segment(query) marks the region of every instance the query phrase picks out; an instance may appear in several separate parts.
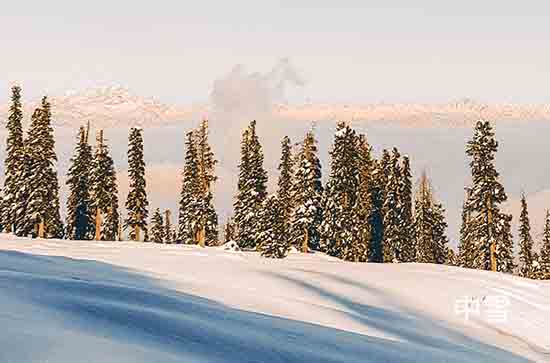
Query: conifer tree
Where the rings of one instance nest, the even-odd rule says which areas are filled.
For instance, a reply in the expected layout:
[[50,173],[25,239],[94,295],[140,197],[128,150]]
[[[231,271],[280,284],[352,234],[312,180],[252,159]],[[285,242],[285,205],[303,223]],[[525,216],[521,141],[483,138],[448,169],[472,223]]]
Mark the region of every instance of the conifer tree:
[[331,172],[326,186],[323,206],[324,216],[321,228],[323,240],[323,249],[329,254],[349,261],[362,262],[368,260],[368,240],[360,240],[359,235],[359,217],[357,213],[358,194],[360,177],[358,136],[346,123],[338,123],[333,148],[330,153],[331,157]]
[[217,243],[218,225],[218,218],[213,203],[212,183],[216,181],[217,178],[214,173],[214,168],[217,161],[215,158],[208,141],[208,120],[203,120],[195,134],[196,138],[197,161],[199,182],[198,185],[198,195],[196,196],[197,204],[195,213],[195,217],[197,221],[197,231],[198,233],[197,240],[199,244],[204,244],[211,247]]
[[357,196],[357,200],[354,207],[354,211],[357,221],[357,240],[367,252],[364,260],[368,260],[372,254],[370,250],[371,246],[372,230],[371,217],[374,210],[372,194],[372,190],[374,182],[372,173],[373,163],[371,146],[368,144],[365,134],[359,135],[357,149],[358,177]]
[[467,207],[467,202],[469,198],[469,187],[468,190],[468,194],[463,204],[462,213],[462,222],[460,230],[459,253],[457,258],[457,262],[459,266],[467,268],[474,268],[475,249],[474,247],[469,228],[471,224],[470,221],[470,213]]
[[372,181],[370,190],[372,210],[369,219],[371,234],[369,249],[369,260],[372,262],[383,262],[383,248],[384,226],[383,222],[384,216],[383,208],[386,177],[385,177],[381,161],[374,160],[372,166]]
[[17,195],[20,188],[21,179],[19,177],[23,171],[24,163],[24,154],[23,135],[22,120],[23,116],[21,100],[21,88],[17,86],[12,87],[11,103],[6,125],[8,130],[4,176],[5,174],[4,182],[1,219],[4,227],[7,231],[17,232],[17,227],[16,222],[21,207]]
[[384,262],[398,262],[400,257],[400,245],[401,229],[403,225],[402,212],[402,208],[400,198],[400,185],[402,174],[401,167],[399,162],[400,158],[400,154],[396,147],[392,152],[389,175],[385,189],[384,212],[384,225],[383,258]]
[[235,226],[231,218],[229,218],[225,224],[224,229],[224,243],[230,242],[235,240]]
[[54,150],[55,145],[51,123],[51,117],[50,104],[44,96],[40,108],[36,109],[31,119],[31,124],[25,144],[26,162],[24,174],[23,185],[19,192],[20,198],[18,198],[24,211],[18,224],[23,229],[16,233],[23,236],[29,235],[38,236],[40,223],[44,226],[44,237],[62,238],[63,234],[63,226],[60,218],[57,174],[55,169],[56,155]]
[[294,174],[291,139],[286,135],[281,142],[281,150],[282,148],[280,163],[278,167],[279,173],[277,196],[278,202],[282,208],[283,228],[285,232],[282,236],[284,238],[290,238],[291,214],[294,206],[294,202],[292,193],[293,189],[293,174]]
[[530,226],[527,203],[526,199],[524,194],[522,194],[521,201],[521,211],[519,223],[520,223],[519,230],[519,246],[520,276],[527,277],[531,277],[532,273],[533,265],[534,261],[533,256],[533,240],[531,236],[530,230]]
[[435,259],[434,263],[438,264],[442,264],[446,263],[448,256],[450,248],[448,246],[448,239],[446,235],[446,230],[448,226],[445,219],[445,210],[441,203],[433,203],[433,218],[432,237],[435,249],[434,255]]
[[291,235],[290,240],[292,245],[299,250],[306,253],[309,249],[318,250],[320,246],[320,233],[319,228],[322,221],[323,215],[322,203],[323,191],[321,180],[322,175],[321,166],[317,153],[317,148],[313,130],[310,130],[306,135],[296,159],[296,169],[294,177],[292,193],[293,199],[293,209],[291,213],[290,220],[291,225],[290,230]]
[[164,231],[163,218],[162,216],[159,208],[156,208],[153,214],[151,222],[152,222],[151,231],[151,241],[153,242],[160,243],[164,242]]
[[400,230],[399,247],[400,245],[400,261],[405,262],[415,262],[416,258],[416,245],[414,237],[413,211],[412,204],[412,178],[410,166],[410,162],[408,156],[404,156],[403,158],[401,170],[402,170],[399,191],[399,196],[401,216],[402,224]]
[[143,143],[142,128],[135,127],[130,130],[128,150],[128,161],[129,165],[128,172],[130,183],[129,193],[126,202],[126,208],[129,213],[124,225],[126,229],[130,229],[130,238],[133,240],[138,240],[136,233],[144,232],[143,234],[144,238],[147,232],[148,202],[146,192],[145,169],[145,165],[143,153]]
[[171,217],[171,213],[169,209],[165,211],[164,223],[164,227],[163,238],[165,243],[170,243],[174,242],[175,238],[172,225],[170,215]]
[[288,254],[289,248],[288,240],[285,235],[285,227],[283,206],[276,195],[272,195],[266,198],[262,212],[261,232],[258,238],[260,242],[259,248],[262,256],[273,258],[284,258]]
[[541,274],[540,279],[550,279],[550,211],[547,211],[546,214],[542,245],[540,253],[539,261]]
[[95,229],[95,219],[99,215],[101,221],[100,230],[100,240],[115,241],[119,230],[119,214],[118,189],[115,169],[113,160],[110,154],[109,148],[104,139],[103,134],[103,130],[100,130],[97,136],[96,148],[92,162],[90,177],[90,192],[92,216],[94,220],[94,231]]
[[491,250],[493,250],[496,262],[496,271],[509,272],[513,270],[512,242],[510,229],[512,217],[500,212],[499,205],[508,200],[503,187],[499,180],[499,175],[494,166],[494,160],[498,147],[498,143],[495,138],[494,132],[489,122],[485,121],[478,121],[475,127],[473,139],[468,142],[466,150],[467,155],[471,157],[470,165],[472,177],[472,184],[469,197],[465,206],[469,215],[468,225],[465,229],[471,242],[469,251],[463,251],[462,255],[470,255],[472,267],[479,269],[491,270]]
[[236,236],[238,245],[242,248],[255,248],[257,244],[258,233],[260,226],[262,208],[262,204],[266,196],[267,173],[263,167],[263,152],[256,133],[256,122],[252,121],[248,128],[244,131],[241,146],[241,160],[239,166],[239,171],[238,190],[236,200],[234,204],[234,220],[236,227]]
[[67,200],[67,219],[66,228],[67,238],[73,240],[88,240],[93,237],[94,227],[89,187],[92,156],[92,152],[87,137],[87,131],[84,127],[80,127],[74,154],[70,161],[70,165],[66,183],[69,187],[69,196]]
[[199,203],[197,197],[200,192],[200,188],[198,174],[198,159],[194,135],[194,131],[189,131],[186,136],[186,148],[185,163],[182,178],[182,186],[179,205],[178,230],[177,241],[187,244],[197,244],[196,235],[198,231],[198,225],[196,221],[196,217],[194,213]]

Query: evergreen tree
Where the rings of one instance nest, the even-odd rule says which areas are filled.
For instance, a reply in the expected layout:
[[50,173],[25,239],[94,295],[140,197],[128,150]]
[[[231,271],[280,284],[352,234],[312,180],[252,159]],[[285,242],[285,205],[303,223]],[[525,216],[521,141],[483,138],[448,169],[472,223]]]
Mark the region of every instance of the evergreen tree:
[[320,235],[319,228],[322,221],[323,215],[322,203],[323,189],[321,181],[321,165],[317,155],[317,149],[316,142],[313,131],[311,129],[306,135],[296,161],[296,169],[294,177],[292,193],[293,199],[293,209],[291,213],[290,220],[291,225],[290,230],[291,235],[290,240],[292,245],[303,252],[310,249],[318,250],[320,246]]
[[129,165],[128,172],[130,183],[129,193],[126,202],[126,208],[128,212],[128,216],[125,222],[125,228],[130,230],[130,238],[133,240],[138,240],[136,233],[136,228],[144,232],[144,237],[147,232],[146,226],[147,226],[146,220],[148,216],[148,203],[146,191],[145,170],[145,164],[143,154],[143,143],[142,128],[135,127],[130,130],[128,150],[128,161]]
[[459,253],[457,260],[458,265],[462,267],[469,268],[474,268],[475,249],[474,247],[469,228],[471,224],[470,221],[470,213],[467,207],[467,202],[469,198],[469,187],[468,190],[468,194],[463,204],[462,213],[462,224],[460,230]]
[[262,206],[266,193],[267,174],[263,166],[263,152],[256,133],[256,122],[252,121],[248,128],[244,131],[241,146],[241,160],[239,168],[238,193],[234,204],[235,214],[236,236],[238,245],[242,248],[255,248],[257,245],[258,232],[260,228]]
[[371,154],[372,150],[367,141],[366,135],[359,135],[357,149],[358,177],[357,196],[357,200],[354,207],[354,211],[357,221],[357,240],[367,252],[364,260],[368,260],[372,254],[370,250],[371,245],[372,231],[371,217],[374,210],[372,194],[373,180],[372,170],[373,166],[373,162]]
[[230,242],[235,240],[235,226],[231,218],[229,218],[225,224],[224,229],[224,243]]
[[450,248],[448,246],[448,239],[446,235],[446,230],[448,226],[445,220],[445,210],[441,203],[434,203],[433,208],[433,218],[432,237],[435,249],[435,254],[434,252],[435,259],[434,263],[441,264],[446,263],[448,256]]
[[381,161],[374,160],[372,167],[372,181],[370,189],[372,211],[369,218],[371,234],[369,249],[369,260],[372,262],[383,262],[383,248],[384,226],[383,222],[384,216],[383,208],[384,200],[385,183],[386,179],[383,169]]
[[24,163],[24,152],[23,137],[22,120],[23,116],[21,100],[21,88],[17,86],[12,87],[11,104],[6,125],[8,132],[4,173],[5,177],[4,182],[1,220],[4,227],[8,232],[12,231],[16,233],[17,229],[16,221],[21,207],[17,198],[18,191],[20,190],[21,179],[19,177],[23,173]]
[[261,225],[262,229],[258,239],[260,242],[259,248],[262,256],[273,258],[284,258],[288,254],[289,248],[288,240],[285,235],[284,207],[276,195],[272,195],[266,198],[262,212],[262,221]]
[[290,238],[291,218],[291,214],[294,206],[292,193],[293,187],[293,162],[291,141],[289,137],[285,136],[282,141],[281,146],[282,151],[280,163],[278,167],[279,173],[277,196],[278,202],[282,209],[283,229],[285,232],[281,237],[288,239]]
[[92,152],[87,137],[87,131],[84,127],[80,127],[75,150],[74,155],[71,159],[66,183],[69,188],[69,196],[67,200],[67,221],[66,226],[67,238],[73,240],[88,240],[93,237],[94,227],[89,187],[92,156]]
[[[116,173],[113,160],[110,154],[109,148],[103,137],[103,131],[100,130],[97,137],[96,148],[92,162],[90,179],[91,201],[91,208],[94,221],[98,214],[101,220],[100,231],[100,240],[115,241],[119,230],[119,220],[120,218],[118,210],[119,206]],[[95,229],[95,221],[94,223],[94,231]]]
[[412,206],[412,178],[410,166],[410,162],[408,156],[403,156],[401,179],[399,190],[399,195],[402,225],[400,232],[399,244],[400,248],[400,261],[405,262],[415,262],[416,258],[416,245],[414,237],[413,209]]
[[194,131],[189,131],[187,135],[185,146],[186,148],[185,163],[182,178],[182,188],[180,196],[178,226],[178,235],[177,240],[186,244],[197,244],[196,235],[198,231],[198,224],[194,213],[199,203],[198,196],[200,192],[200,188],[198,174],[198,160],[196,146],[194,136]]
[[546,215],[542,246],[541,248],[539,260],[540,266],[541,274],[540,278],[545,279],[550,279],[550,211],[547,211]]
[[331,171],[325,191],[323,210],[324,210],[324,217],[321,228],[324,243],[322,247],[329,254],[349,261],[362,262],[368,260],[368,240],[361,240],[359,230],[360,221],[357,208],[360,173],[358,146],[359,139],[355,132],[346,123],[338,123],[333,148],[330,153],[331,157]]
[[400,154],[396,147],[394,148],[391,156],[390,169],[389,175],[385,189],[385,197],[383,210],[384,212],[384,229],[383,252],[383,258],[384,262],[395,262],[399,261],[400,255],[400,247],[401,229],[404,225],[402,217],[402,207],[400,199],[400,186],[402,175],[401,167],[399,162],[400,158]]
[[498,148],[498,143],[495,139],[494,132],[489,122],[479,121],[476,125],[473,138],[468,142],[466,152],[471,158],[470,166],[472,175],[472,185],[469,197],[465,206],[469,215],[467,230],[468,238],[471,242],[470,251],[464,251],[462,255],[470,255],[472,267],[487,270],[491,270],[491,251],[493,247],[497,271],[506,272],[511,272],[513,268],[512,243],[510,230],[511,216],[501,213],[499,205],[508,200],[503,187],[499,180],[499,175],[494,166],[494,158]]
[[165,243],[170,243],[174,242],[175,238],[170,218],[171,213],[170,210],[166,210],[165,213],[164,223],[164,227],[163,238]]
[[63,227],[59,212],[58,182],[55,168],[56,156],[54,149],[55,145],[51,123],[51,117],[50,104],[44,96],[40,108],[36,109],[31,119],[31,124],[25,144],[26,162],[22,186],[19,193],[22,213],[18,222],[18,235],[25,236],[31,234],[36,237],[39,232],[38,226],[43,222],[44,228],[44,237],[62,238],[63,234]]
[[217,179],[214,173],[214,168],[217,161],[215,158],[208,141],[208,121],[203,120],[196,132],[196,139],[197,161],[199,182],[198,187],[198,194],[196,197],[197,202],[195,214],[199,235],[197,239],[199,243],[205,243],[205,245],[212,246],[217,244],[218,224],[218,218],[213,203],[213,196],[211,188],[212,183]]
[[530,224],[529,220],[527,202],[524,194],[522,194],[521,203],[521,208],[519,232],[519,246],[520,276],[527,277],[531,277],[532,273],[534,259],[533,258],[533,240],[531,236],[530,229]]
[[151,241],[153,242],[160,243],[164,242],[164,236],[165,230],[164,232],[163,218],[162,216],[159,208],[156,208],[153,214],[151,222],[152,222],[151,231]]

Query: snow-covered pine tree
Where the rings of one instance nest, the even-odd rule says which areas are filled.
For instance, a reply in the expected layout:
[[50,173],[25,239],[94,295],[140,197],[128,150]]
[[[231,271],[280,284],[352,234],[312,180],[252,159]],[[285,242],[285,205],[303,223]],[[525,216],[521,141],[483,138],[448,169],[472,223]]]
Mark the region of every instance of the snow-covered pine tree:
[[282,204],[276,195],[271,195],[266,198],[262,211],[261,231],[258,238],[259,242],[259,249],[262,256],[272,258],[284,258],[288,254],[289,248],[288,238],[286,236],[284,216],[284,209]]
[[463,253],[473,257],[472,266],[478,269],[492,270],[491,252],[493,248],[497,271],[506,272],[511,272],[513,268],[512,247],[511,232],[510,234],[511,217],[500,212],[499,205],[507,200],[504,189],[499,180],[499,174],[494,167],[494,160],[498,147],[498,143],[495,138],[494,132],[489,122],[485,121],[477,121],[475,128],[473,138],[467,143],[466,154],[471,157],[470,165],[472,177],[472,185],[466,206],[469,216],[467,231],[471,244],[472,251]]
[[521,201],[521,212],[519,222],[520,223],[519,230],[519,257],[520,265],[519,274],[523,277],[531,277],[533,270],[533,240],[530,231],[531,230],[528,212],[528,208],[526,198],[524,194],[522,194]]
[[26,162],[22,186],[18,192],[20,207],[25,212],[20,214],[21,218],[17,224],[21,227],[16,234],[26,236],[30,234],[35,237],[39,235],[39,225],[43,224],[44,238],[63,238],[63,226],[60,219],[57,174],[55,168],[56,157],[53,130],[51,126],[51,118],[50,105],[44,96],[40,108],[36,109],[31,118],[31,124],[25,144],[25,154]]
[[113,160],[110,154],[109,148],[105,141],[103,134],[103,130],[99,130],[97,135],[96,146],[91,166],[90,181],[90,193],[92,216],[94,223],[94,231],[98,211],[101,220],[100,231],[100,240],[115,241],[119,230],[119,216],[118,189],[115,169]]
[[186,244],[197,244],[196,236],[198,225],[196,221],[195,211],[198,204],[197,197],[200,192],[200,188],[198,174],[198,160],[195,140],[194,131],[189,131],[186,136],[186,141],[185,145],[186,149],[185,159],[185,163],[182,175],[182,187],[180,195],[179,208],[177,241]]
[[242,248],[255,248],[257,244],[258,231],[260,230],[262,204],[266,196],[267,173],[263,167],[263,152],[256,133],[256,121],[252,121],[248,128],[244,131],[241,146],[241,160],[239,166],[239,173],[238,190],[236,200],[234,204],[234,220],[236,228],[236,236],[238,245]]
[[323,216],[322,202],[323,190],[321,179],[322,175],[321,165],[317,154],[318,152],[315,137],[312,129],[306,133],[306,134],[299,153],[296,159],[296,169],[293,183],[292,192],[294,207],[291,213],[290,219],[291,223],[290,231],[291,235],[290,242],[299,250],[306,253],[309,249],[318,250],[320,245],[320,236],[319,229]]
[[374,262],[383,262],[383,237],[384,233],[383,216],[384,193],[386,177],[384,175],[381,161],[374,160],[372,166],[372,181],[370,189],[372,211],[369,220],[370,224],[371,236],[369,246],[369,261]]
[[164,236],[165,230],[164,232],[163,218],[162,216],[159,208],[156,208],[154,212],[151,220],[152,224],[151,229],[151,241],[154,242],[159,243],[163,243],[164,241]]
[[400,254],[399,259],[403,262],[415,262],[416,258],[416,245],[414,237],[414,230],[412,200],[412,179],[409,156],[404,155],[401,168],[402,171],[399,192],[400,207],[402,224],[400,230],[400,236],[398,245],[400,246]]
[[540,252],[539,261],[541,274],[540,278],[546,280],[550,279],[550,211],[547,211],[546,214],[542,245]]
[[148,203],[146,191],[145,166],[143,151],[143,142],[142,129],[138,127],[133,127],[130,131],[129,137],[128,154],[128,164],[129,162],[128,174],[130,183],[128,196],[126,202],[126,208],[128,212],[128,216],[124,224],[125,229],[130,229],[130,239],[135,240],[142,238],[135,233],[146,232],[148,212]]
[[69,196],[67,200],[67,211],[66,234],[67,238],[73,240],[88,240],[93,237],[94,229],[94,223],[90,195],[90,180],[92,157],[92,152],[87,137],[87,131],[84,127],[80,127],[77,139],[77,144],[75,148],[74,155],[71,159],[66,182],[69,188]]
[[467,203],[469,198],[469,192],[470,188],[467,188],[467,195],[462,208],[462,222],[460,230],[460,239],[458,248],[459,252],[457,259],[457,264],[462,267],[469,268],[474,268],[475,249],[473,243],[470,232],[470,212],[467,207]]
[[433,216],[433,220],[432,237],[434,245],[435,251],[434,255],[435,259],[434,263],[438,264],[442,264],[446,263],[448,256],[450,248],[448,246],[448,239],[446,235],[446,230],[448,226],[445,219],[445,210],[441,203],[434,203],[432,211]]
[[357,218],[357,242],[367,250],[366,260],[368,260],[372,254],[370,250],[370,244],[372,236],[372,232],[371,217],[373,213],[373,200],[372,196],[373,178],[372,174],[373,160],[371,154],[372,150],[365,135],[361,134],[358,139],[357,150],[358,177],[357,198],[354,208],[354,213]]
[[294,206],[294,202],[292,193],[293,189],[294,162],[293,161],[291,139],[286,135],[281,142],[281,156],[280,163],[278,167],[279,173],[279,177],[277,185],[277,202],[282,209],[283,229],[285,232],[281,237],[288,239],[290,238],[291,214]]
[[52,121],[51,105],[46,97],[42,97],[41,106],[42,111],[41,116],[42,117],[41,124],[44,131],[43,136],[43,143],[42,148],[44,155],[49,162],[49,166],[46,170],[45,176],[47,181],[47,199],[50,207],[46,210],[45,221],[45,236],[53,238],[63,238],[65,229],[61,218],[60,211],[59,185],[56,167],[57,158],[55,150],[55,142]]
[[208,141],[208,120],[203,120],[195,133],[196,137],[197,162],[199,182],[198,187],[198,193],[196,197],[197,203],[195,214],[197,225],[197,240],[199,244],[210,246],[216,245],[218,238],[218,217],[213,204],[213,200],[212,185],[217,179],[214,173],[214,169],[217,162]]
[[331,171],[325,191],[323,209],[324,213],[321,228],[323,243],[322,248],[329,254],[348,261],[365,262],[368,258],[368,240],[361,240],[359,236],[359,217],[357,207],[360,175],[358,136],[346,123],[339,123],[336,130],[333,147],[330,152],[331,160]]
[[399,161],[401,156],[397,148],[393,148],[390,165],[390,170],[385,189],[384,212],[384,225],[383,258],[384,262],[398,262],[400,257],[400,245],[401,229],[403,225],[402,207],[400,197],[400,187],[402,175],[401,167]]
[[11,232],[17,232],[17,227],[16,223],[18,212],[20,208],[19,202],[16,197],[21,186],[21,180],[17,177],[21,175],[24,164],[24,150],[22,120],[23,116],[21,100],[21,88],[17,86],[12,87],[11,102],[7,121],[6,125],[7,129],[7,138],[6,157],[4,167],[4,182],[1,220],[6,231]]
[[235,240],[235,226],[231,218],[229,218],[225,224],[224,229],[224,243],[230,242]]
[[164,213],[165,214],[164,219],[164,227],[163,238],[165,243],[171,243],[175,241],[175,238],[171,221],[171,212],[168,208]]

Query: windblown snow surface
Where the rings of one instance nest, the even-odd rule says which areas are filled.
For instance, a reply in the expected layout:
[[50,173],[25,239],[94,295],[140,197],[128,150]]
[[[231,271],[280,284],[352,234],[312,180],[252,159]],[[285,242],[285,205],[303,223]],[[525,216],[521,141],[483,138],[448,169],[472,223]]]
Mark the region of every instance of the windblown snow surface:
[[[11,362],[347,362],[550,362],[550,285],[501,274],[442,266],[418,264],[358,264],[343,262],[321,254],[292,254],[284,260],[265,259],[252,252],[225,251],[221,248],[117,242],[86,242],[20,239],[0,234],[0,362]],[[471,315],[469,321],[455,311],[456,301],[466,297],[482,300],[493,295],[509,299],[506,322],[488,322],[483,312]]]

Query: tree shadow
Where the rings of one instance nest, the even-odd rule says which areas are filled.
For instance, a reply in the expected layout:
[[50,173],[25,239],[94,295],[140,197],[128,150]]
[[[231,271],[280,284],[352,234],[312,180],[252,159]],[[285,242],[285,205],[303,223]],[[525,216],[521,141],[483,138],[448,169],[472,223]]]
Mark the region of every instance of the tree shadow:
[[[404,305],[399,303],[398,297],[394,296],[387,292],[361,282],[351,280],[341,276],[324,272],[296,269],[296,270],[325,277],[335,282],[359,288],[367,294],[391,302],[394,310],[357,302],[348,297],[334,293],[324,288],[307,281],[281,273],[267,272],[262,273],[291,283],[305,290],[310,291],[327,300],[335,303],[343,307],[341,312],[366,327],[375,329],[398,339],[399,343],[405,342],[412,345],[420,350],[437,351],[443,358],[441,362],[459,361],[464,362],[526,362],[530,360],[513,353],[478,340],[448,326],[446,322],[436,320],[428,315],[411,309]],[[419,355],[416,359],[420,362],[430,361]]]

